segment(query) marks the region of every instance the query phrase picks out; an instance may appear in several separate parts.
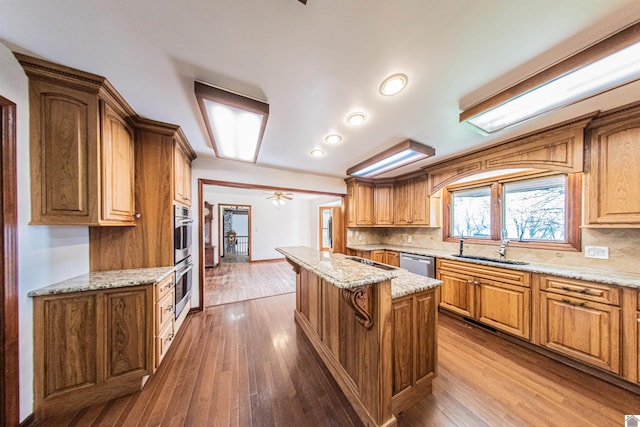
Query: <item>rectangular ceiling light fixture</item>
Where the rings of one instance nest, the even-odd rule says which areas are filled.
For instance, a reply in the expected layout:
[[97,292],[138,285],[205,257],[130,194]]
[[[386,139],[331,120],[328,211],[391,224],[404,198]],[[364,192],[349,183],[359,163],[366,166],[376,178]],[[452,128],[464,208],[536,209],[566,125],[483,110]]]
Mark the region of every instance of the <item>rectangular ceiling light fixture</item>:
[[435,148],[407,139],[398,144],[352,167],[347,170],[347,175],[368,178],[376,176],[426,158],[435,155]]
[[462,112],[460,116],[460,122],[466,122],[481,133],[490,134],[558,108],[566,106],[626,84],[640,78],[640,23],[633,25],[610,37],[605,39],[566,59]]
[[263,102],[196,81],[195,86],[195,94],[214,150],[217,157],[256,163],[259,151],[264,133],[269,112],[269,105]]

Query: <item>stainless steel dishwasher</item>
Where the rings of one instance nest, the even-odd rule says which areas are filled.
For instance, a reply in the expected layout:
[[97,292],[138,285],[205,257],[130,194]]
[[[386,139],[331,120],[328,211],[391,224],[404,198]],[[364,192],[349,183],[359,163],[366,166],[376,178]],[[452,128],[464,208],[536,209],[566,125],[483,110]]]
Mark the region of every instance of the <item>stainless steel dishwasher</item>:
[[435,278],[435,258],[433,257],[417,255],[406,253],[400,253],[400,267],[406,269],[410,272],[428,277]]

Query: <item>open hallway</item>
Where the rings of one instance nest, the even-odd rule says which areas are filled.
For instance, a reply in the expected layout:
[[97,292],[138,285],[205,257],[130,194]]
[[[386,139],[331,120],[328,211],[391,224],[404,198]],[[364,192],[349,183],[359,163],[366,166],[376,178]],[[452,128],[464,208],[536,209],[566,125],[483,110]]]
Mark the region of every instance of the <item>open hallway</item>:
[[[209,308],[189,316],[163,364],[141,392],[83,410],[63,418],[47,419],[43,426],[127,426],[131,425],[194,426],[340,426],[361,425],[356,415],[293,321],[295,294],[287,294]],[[439,376],[433,382],[433,394],[397,418],[399,426],[561,426],[566,425],[599,426],[623,425],[624,414],[638,413],[640,397],[514,344],[476,327],[472,327],[441,314],[439,332]]]

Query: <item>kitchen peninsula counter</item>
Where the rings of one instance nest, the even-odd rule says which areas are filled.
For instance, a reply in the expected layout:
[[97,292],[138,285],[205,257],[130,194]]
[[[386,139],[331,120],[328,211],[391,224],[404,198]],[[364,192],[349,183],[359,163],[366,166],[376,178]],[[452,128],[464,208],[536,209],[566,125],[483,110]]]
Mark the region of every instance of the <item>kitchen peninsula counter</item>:
[[359,263],[341,254],[324,253],[307,247],[284,247],[275,249],[284,255],[296,273],[296,304],[294,318],[313,346],[365,425],[372,426],[389,426],[397,424],[395,415],[409,408],[431,393],[431,383],[437,374],[437,346],[436,335],[439,280],[416,275],[400,268],[384,269]]

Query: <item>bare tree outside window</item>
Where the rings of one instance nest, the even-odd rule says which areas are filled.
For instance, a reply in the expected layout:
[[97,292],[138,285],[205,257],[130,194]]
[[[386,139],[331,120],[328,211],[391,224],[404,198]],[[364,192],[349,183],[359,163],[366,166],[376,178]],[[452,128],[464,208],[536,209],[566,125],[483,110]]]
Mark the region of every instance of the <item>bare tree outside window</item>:
[[475,189],[456,191],[453,195],[453,235],[457,237],[467,237],[490,238],[491,221],[490,214],[491,192],[490,187],[475,188]]
[[556,176],[549,178],[544,178],[513,183],[505,183],[504,188],[504,226],[510,239],[522,240],[566,241],[565,230],[565,195],[566,181],[565,176]]

